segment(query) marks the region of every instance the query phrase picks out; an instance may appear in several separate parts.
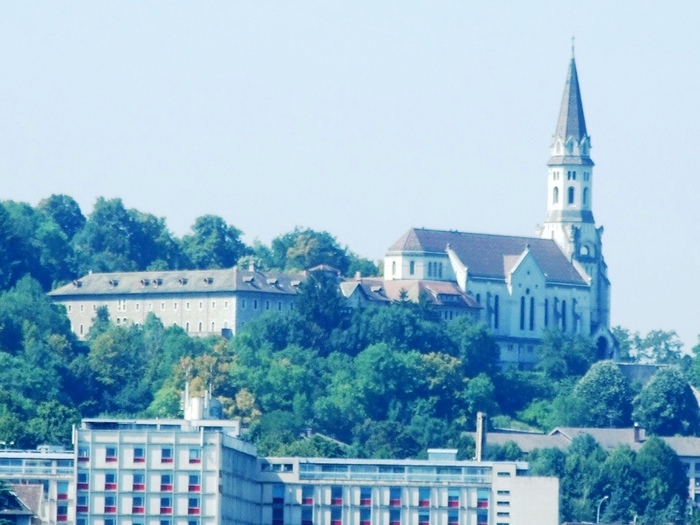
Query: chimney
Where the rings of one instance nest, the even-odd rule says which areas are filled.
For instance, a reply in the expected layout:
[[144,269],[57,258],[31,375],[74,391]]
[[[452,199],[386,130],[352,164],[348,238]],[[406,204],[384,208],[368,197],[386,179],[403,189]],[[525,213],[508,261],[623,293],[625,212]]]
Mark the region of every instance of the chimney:
[[633,431],[634,435],[634,443],[640,443],[642,442],[641,433],[642,432],[640,428],[638,423],[634,423]]
[[486,443],[486,431],[487,419],[486,414],[482,412],[478,412],[477,415],[476,443],[475,460],[478,461],[482,461],[482,457],[484,448]]
[[248,270],[251,272],[255,272],[255,261],[251,259],[249,262]]

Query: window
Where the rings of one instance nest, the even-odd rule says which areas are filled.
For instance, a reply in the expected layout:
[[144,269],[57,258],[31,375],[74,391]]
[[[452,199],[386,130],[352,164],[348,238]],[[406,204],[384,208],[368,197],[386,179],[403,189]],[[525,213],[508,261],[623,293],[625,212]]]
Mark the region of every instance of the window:
[[198,332],[202,332],[203,325],[201,321],[198,324]]
[[104,502],[104,512],[107,513],[115,513],[116,511],[116,497],[113,495],[105,495]]
[[389,519],[390,525],[400,525],[401,519],[400,521],[401,513],[400,509],[390,509],[389,514]]
[[185,303],[185,308],[186,310],[190,310],[190,303],[188,302]]
[[524,330],[525,328],[525,297],[521,295],[520,302],[520,330]]
[[588,188],[584,188],[583,190],[582,203],[583,205],[587,205],[588,203],[588,195],[589,191]]
[[574,187],[569,187],[568,190],[568,203],[569,205],[573,205],[574,204],[575,196],[575,191]]
[[135,514],[143,514],[144,512],[144,498],[141,496],[134,496],[132,499],[132,513]]
[[433,264],[434,263],[430,262],[428,264],[428,277],[431,277],[433,273]]
[[141,491],[145,490],[145,473],[134,473],[133,476],[132,486],[132,490],[137,491]]
[[390,487],[390,505],[393,506],[400,506],[401,504],[401,487]]
[[84,331],[84,328],[83,324],[80,324],[79,329],[79,334],[82,335],[83,335]]
[[331,505],[342,505],[343,501],[343,495],[341,486],[331,486]]
[[190,448],[189,451],[189,463],[201,463],[201,459],[200,456],[201,450],[198,448]]
[[371,509],[367,508],[361,508],[360,511],[360,525],[370,525],[371,521]]
[[161,450],[161,463],[172,463],[173,461],[173,457],[172,448],[168,447],[163,447]]
[[78,495],[76,499],[76,512],[81,513],[87,513],[88,511],[88,497],[85,495]]
[[505,496],[510,495],[510,491],[508,490],[498,490],[497,493],[497,495],[501,496]]
[[272,486],[272,501],[273,505],[276,504],[284,504],[285,488],[283,484],[276,484]]
[[212,310],[216,308],[216,303],[217,302],[213,301],[211,303],[211,308]]
[[371,506],[372,502],[372,491],[371,487],[365,486],[360,487],[360,506]]
[[530,306],[529,315],[529,329],[530,331],[534,331],[535,323],[535,301],[534,297],[530,297],[530,303],[529,308]]
[[188,334],[190,330],[190,325],[189,320],[188,322],[186,322],[185,326],[185,330]]
[[414,261],[410,261],[409,266],[409,273],[410,275],[414,275],[415,271],[415,263]]
[[419,507],[430,507],[430,488],[426,487],[420,487],[419,490],[419,499],[418,503]]
[[224,309],[228,309],[228,305],[229,305],[228,301],[224,301]]
[[169,497],[161,497],[160,500],[160,514],[172,514],[172,499]]
[[105,475],[105,490],[116,490],[117,488],[116,473],[112,472],[107,472]]
[[59,481],[57,484],[57,499],[59,500],[63,500],[68,499],[68,482],[66,481]]
[[334,507],[332,508],[331,509],[331,525],[341,525],[342,512],[342,508],[338,507]]
[[304,507],[301,511],[301,525],[312,525],[313,523],[313,509],[310,507]]
[[161,302],[160,308],[162,312],[163,311],[165,310],[165,302]]
[[172,525],[172,523],[170,519],[162,519],[159,521],[159,525]]
[[133,459],[135,463],[140,463],[145,462],[145,455],[144,448],[142,447],[135,447],[133,450]]
[[203,308],[203,303],[201,300],[199,303],[199,310],[202,310]]
[[161,479],[160,490],[163,491],[171,491],[173,490],[172,479],[172,474],[161,474]]
[[559,188],[557,187],[556,186],[553,190],[552,199],[552,203],[554,204],[558,204],[559,200]]
[[188,479],[188,492],[198,492],[201,490],[200,479],[200,474],[189,474]]
[[199,515],[200,513],[200,498],[198,497],[189,497],[188,500],[188,515]]
[[268,299],[266,302],[266,308],[265,308],[266,310],[270,310],[270,302]]
[[548,299],[544,299],[544,326],[548,328],[549,322],[549,304]]
[[283,304],[280,300],[278,303],[278,311],[282,311]]
[[104,525],[115,525],[115,519],[110,517],[106,517],[105,519],[104,517]]
[[314,487],[309,485],[303,485],[302,488],[302,505],[312,505],[313,501]]
[[449,509],[448,512],[448,525],[458,525],[459,521],[459,514],[458,510],[454,509]]
[[77,477],[77,489],[80,490],[88,490],[89,488],[89,477],[87,472],[78,472]]
[[173,310],[177,310],[178,308],[178,304],[179,303],[175,302],[173,304]]
[[241,299],[240,302],[242,311],[243,310],[246,308],[246,301],[245,299]]
[[396,261],[392,261],[392,272],[391,270],[392,276],[394,276],[396,275]]
[[106,447],[106,462],[116,462],[117,460],[117,451],[116,447]]
[[567,320],[566,301],[562,299],[561,306],[561,325],[562,331],[566,331],[567,327]]
[[428,511],[422,510],[418,513],[418,524],[421,525],[429,525],[430,520],[429,519],[430,514]]
[[450,487],[448,490],[448,507],[453,508],[459,507],[460,493],[459,488],[455,487]]
[[254,300],[253,305],[253,309],[256,310],[258,309],[258,300],[256,300],[258,299]]
[[499,296],[495,294],[494,299],[493,324],[494,329],[498,329],[499,327]]
[[136,303],[135,305],[135,309],[136,311],[140,311],[140,303]]

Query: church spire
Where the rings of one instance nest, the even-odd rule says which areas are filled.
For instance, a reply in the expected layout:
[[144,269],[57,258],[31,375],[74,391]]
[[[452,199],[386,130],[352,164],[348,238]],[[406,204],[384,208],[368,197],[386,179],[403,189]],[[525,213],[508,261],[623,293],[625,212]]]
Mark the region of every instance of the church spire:
[[570,62],[556,130],[555,137],[565,143],[571,136],[576,142],[580,142],[587,134],[578,78],[575,60],[573,53],[573,44],[572,46],[572,56]]

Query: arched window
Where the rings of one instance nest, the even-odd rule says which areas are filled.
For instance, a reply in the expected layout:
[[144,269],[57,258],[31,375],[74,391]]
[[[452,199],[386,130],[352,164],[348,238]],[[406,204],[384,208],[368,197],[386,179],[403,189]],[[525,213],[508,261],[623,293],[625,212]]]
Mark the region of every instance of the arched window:
[[574,187],[569,187],[568,190],[568,204],[570,205],[574,204],[575,191]]
[[520,330],[524,330],[525,328],[525,297],[521,295],[520,302]]
[[562,299],[561,306],[561,330],[565,332],[567,328],[567,320],[566,301]]
[[494,299],[494,329],[498,329],[499,327],[499,296],[495,294]]
[[584,188],[583,190],[582,203],[584,205],[588,205],[588,196],[589,190],[588,188]]
[[530,307],[529,316],[529,329],[530,331],[534,331],[535,321],[535,301],[534,297],[530,296],[530,302],[529,309]]
[[557,204],[559,200],[559,188],[557,187],[556,186],[553,190],[553,196],[552,198],[553,204]]
[[396,274],[396,261],[392,261],[392,276],[395,276]]

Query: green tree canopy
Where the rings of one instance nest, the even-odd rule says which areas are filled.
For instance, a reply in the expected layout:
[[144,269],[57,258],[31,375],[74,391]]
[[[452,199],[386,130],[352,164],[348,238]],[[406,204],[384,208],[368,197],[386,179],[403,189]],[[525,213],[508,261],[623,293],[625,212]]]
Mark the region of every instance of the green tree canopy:
[[674,367],[660,369],[642,389],[641,393],[634,399],[634,419],[650,433],[661,436],[686,435],[697,435],[700,430],[700,412],[697,402],[687,381],[680,371]]

